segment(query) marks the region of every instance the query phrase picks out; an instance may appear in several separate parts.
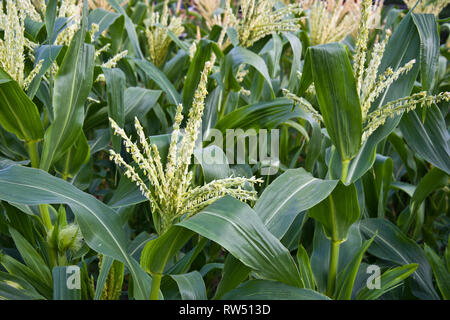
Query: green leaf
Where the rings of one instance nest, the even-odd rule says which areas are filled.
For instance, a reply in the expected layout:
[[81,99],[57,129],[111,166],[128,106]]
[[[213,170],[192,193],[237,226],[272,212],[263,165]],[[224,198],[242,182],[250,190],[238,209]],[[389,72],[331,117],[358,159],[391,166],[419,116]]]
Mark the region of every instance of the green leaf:
[[242,263],[231,254],[228,254],[225,260],[221,281],[220,281],[214,297],[213,299],[221,299],[224,294],[230,291],[235,288],[239,285],[246,279],[247,279],[252,269]]
[[176,282],[178,286],[182,300],[207,300],[206,292],[206,288],[202,276],[198,271],[194,271],[189,273],[184,274],[170,275]]
[[[310,259],[311,266],[318,291],[322,292],[326,291],[330,262],[330,252],[331,242],[326,237],[324,233],[323,228],[317,221],[314,228],[313,245],[313,250]],[[339,274],[349,263],[362,245],[362,240],[358,225],[355,223],[350,228],[347,240],[340,245],[337,269],[337,274]]]
[[40,300],[45,298],[36,291],[32,285],[25,280],[13,275],[0,271],[0,300]]
[[191,108],[194,97],[194,95],[200,81],[201,76],[201,72],[204,68],[205,63],[210,60],[212,51],[214,44],[217,48],[217,44],[209,40],[202,39],[197,44],[197,49],[193,58],[191,62],[186,76],[186,80],[184,81],[182,102],[184,110],[187,113]]
[[141,255],[141,267],[146,271],[152,274],[163,274],[164,268],[171,257],[179,251],[194,234],[192,231],[175,226],[171,226],[164,234],[153,240],[150,240],[145,246]]
[[149,61],[136,59],[135,61],[139,68],[143,70],[147,76],[151,79],[166,93],[168,101],[172,104],[177,105],[182,102],[181,96],[180,95],[165,74],[150,62]]
[[124,16],[125,20],[125,28],[127,32],[129,40],[130,40],[132,47],[137,58],[142,59],[144,59],[144,56],[140,47],[139,41],[133,21],[130,19],[125,10],[121,7],[120,3],[116,0],[107,0],[110,5],[119,13]]
[[412,19],[418,30],[420,38],[420,66],[422,87],[427,91],[431,92],[435,86],[439,55],[440,40],[436,20],[435,15],[430,13],[431,14],[412,14]]
[[362,180],[364,188],[364,192],[366,207],[370,217],[384,217],[385,208],[393,172],[393,162],[391,158],[377,154],[373,169],[368,171],[363,177]]
[[341,183],[339,183],[330,195],[324,200],[308,211],[309,216],[315,219],[321,223],[324,229],[326,236],[333,241],[346,241],[350,226],[357,221],[360,215],[360,212],[356,188],[354,184],[346,186]]
[[40,254],[36,250],[21,234],[14,229],[10,227],[9,232],[14,241],[14,243],[27,266],[33,270],[42,280],[45,283],[51,283],[52,279],[50,270]]
[[143,88],[137,87],[130,87],[125,90],[125,99],[124,97],[125,105],[125,122],[128,123],[134,121],[134,117],[142,117],[148,113],[157,102],[157,101],[161,95],[162,91],[158,90],[151,90]]
[[229,292],[223,296],[223,300],[271,300],[275,299],[284,300],[329,300],[329,298],[314,291],[309,289],[299,288],[278,282],[265,280],[250,280],[241,285],[240,287]]
[[302,280],[306,289],[310,289],[314,290],[315,288],[315,282],[312,271],[309,257],[306,251],[302,245],[300,244],[297,250],[297,259]]
[[107,256],[103,256],[102,259],[101,267],[100,268],[99,273],[96,284],[94,300],[100,300],[103,291],[105,286],[105,284],[111,268],[113,264],[114,260],[113,258]]
[[358,300],[374,300],[378,298],[384,294],[397,287],[401,282],[407,278],[417,269],[418,265],[416,264],[410,264],[398,267],[385,271],[381,276],[379,280],[381,285],[379,289],[376,288],[370,289],[367,286],[360,290],[356,298]]
[[363,258],[364,254],[367,250],[375,238],[373,237],[370,239],[365,241],[349,263],[347,265],[343,271],[338,275],[335,295],[336,299],[343,300],[350,300],[352,293],[353,288],[357,274]]
[[54,161],[58,160],[74,143],[77,139],[83,125],[84,115],[84,105],[91,89],[93,80],[94,58],[94,53],[95,49],[93,45],[84,44],[84,29],[82,28],[75,36],[64,59],[55,79],[55,85],[53,99],[54,121],[46,131],[42,152],[40,166],[43,170],[48,171]]
[[[109,117],[115,121],[121,129],[123,128],[125,123],[125,102],[124,98],[125,88],[125,75],[122,70],[117,68],[113,69],[107,68],[103,68],[103,72],[105,76],[106,82],[107,93],[108,113]],[[121,147],[122,143],[121,140],[122,138],[113,134],[112,130],[111,128],[111,133],[113,148],[116,152],[120,152]]]
[[0,124],[5,130],[14,134],[21,140],[28,142],[35,142],[41,140],[44,135],[44,131],[38,110],[36,106],[23,91],[17,82],[12,79],[4,70],[0,68]]
[[412,275],[411,280],[411,285],[412,293],[417,297],[421,299],[440,299],[433,286],[432,279],[432,271],[430,265],[424,252],[417,244],[402,233],[395,225],[388,221],[383,219],[365,219],[360,222],[360,229],[363,235],[367,238],[373,237],[376,232],[378,232],[371,247],[368,250],[369,253],[381,259],[389,261],[401,265],[416,263],[419,265],[417,269]]
[[438,287],[441,293],[444,300],[450,300],[450,271],[446,267],[441,258],[429,247],[425,243],[425,252],[431,265],[436,281]]
[[309,52],[306,59],[311,59],[311,67],[313,78],[321,113],[330,138],[336,147],[344,161],[352,159],[358,152],[361,146],[362,126],[362,112],[351,65],[346,49],[340,44],[334,43],[307,48]]
[[125,234],[121,226],[120,217],[116,212],[92,196],[81,191],[72,185],[41,170],[17,166],[11,166],[0,170],[0,199],[29,205],[50,204],[68,204],[71,208],[81,229],[84,238],[90,247],[98,252],[111,257],[124,263],[133,277],[136,299],[147,299],[150,294],[150,279],[135,260],[130,257],[126,250],[127,246]]
[[298,37],[293,34],[289,32],[283,32],[283,34],[289,42],[293,52],[292,64],[289,78],[289,82],[287,87],[290,92],[296,92],[299,82],[297,76],[297,72],[300,71],[301,63],[302,50],[303,50],[302,44]]
[[215,145],[211,145],[207,147],[200,149],[194,149],[194,155],[195,159],[200,163],[206,184],[212,181],[229,177],[229,166],[227,158],[225,154],[222,149]]
[[256,203],[254,209],[264,224],[273,235],[279,239],[281,239],[298,214],[303,211],[313,207],[328,197],[339,181],[331,180],[323,180],[315,178],[309,173],[302,168],[288,170],[276,179],[265,189]]
[[85,134],[81,131],[76,141],[62,157],[55,163],[55,167],[56,171],[60,173],[63,177],[67,178],[67,177],[71,178],[75,176],[79,171],[84,164],[88,162],[90,154],[90,148]]
[[225,60],[221,67],[221,71],[226,90],[229,90],[229,82],[231,81],[232,85],[231,89],[239,90],[240,86],[238,85],[236,80],[233,75],[233,70],[237,70],[238,66],[242,64],[246,64],[250,65],[256,69],[264,78],[272,91],[272,95],[273,97],[273,92],[271,80],[267,66],[263,59],[259,56],[251,51],[242,47],[235,47],[226,55]]
[[[378,70],[378,75],[382,74],[390,66],[394,71],[413,59],[419,60],[420,36],[412,20],[410,13],[403,18],[401,23],[395,30],[387,45]],[[397,126],[402,116],[395,116],[392,118],[387,119],[385,124],[377,129],[364,143],[355,158],[351,161],[348,172],[346,184],[354,182],[360,178],[367,170],[371,168],[375,160],[377,145],[391,133]],[[372,105],[370,112],[384,105],[389,102],[406,96],[410,94],[419,71],[419,67],[417,62],[409,72],[401,76],[388,87]]]
[[438,189],[448,186],[448,182],[449,176],[444,172],[437,168],[433,168],[423,177],[416,187],[411,199],[410,206],[410,214],[407,221],[402,227],[402,232],[408,232],[411,225],[414,220],[417,216],[417,212],[420,206],[429,194]]
[[269,102],[260,102],[241,107],[228,114],[216,123],[215,128],[225,133],[227,129],[239,128],[244,129],[252,128],[259,129],[257,128],[271,129],[275,128],[288,120],[304,116],[306,114],[297,106],[292,112],[292,106],[293,104],[291,100],[284,98],[276,98]]
[[404,115],[399,125],[406,142],[417,155],[444,171],[450,174],[450,163],[448,160],[450,157],[450,148],[448,142],[450,138],[444,117],[437,106],[433,103],[426,111],[425,118],[423,122],[420,115],[423,110],[412,111]]
[[280,281],[292,285],[301,287],[302,285],[298,270],[289,252],[267,229],[256,214],[249,206],[230,196],[226,196],[206,208],[194,216],[177,224],[198,233],[207,238],[217,242],[247,266],[251,268],[260,276],[267,279]]

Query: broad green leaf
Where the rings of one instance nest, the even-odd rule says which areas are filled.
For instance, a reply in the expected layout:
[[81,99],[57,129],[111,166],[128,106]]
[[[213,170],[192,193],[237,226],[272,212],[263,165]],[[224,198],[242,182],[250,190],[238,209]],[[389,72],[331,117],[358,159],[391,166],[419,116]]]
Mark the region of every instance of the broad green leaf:
[[36,291],[33,286],[23,279],[13,275],[0,271],[0,300],[41,300],[46,299]]
[[409,277],[417,268],[419,266],[416,264],[410,264],[398,267],[385,271],[381,276],[379,280],[380,282],[380,288],[375,288],[369,289],[367,286],[360,290],[356,298],[358,300],[374,300],[378,298],[382,295],[400,285],[402,281]]
[[[51,45],[40,45],[35,51],[35,63],[43,60],[42,65],[38,73],[34,78],[28,88],[27,94],[32,100],[38,90],[41,83],[42,78],[53,64],[60,56],[64,51],[63,46],[57,45],[49,46]],[[50,121],[53,121],[53,114],[48,114]],[[48,108],[52,106],[46,106]]]
[[450,147],[448,142],[450,138],[444,116],[443,116],[438,107],[433,103],[428,109],[427,107],[424,121],[422,121],[420,115],[424,110],[411,111],[403,116],[399,126],[407,144],[417,155],[444,171],[450,174],[450,163],[448,160],[450,157]]
[[117,13],[106,10],[102,8],[98,8],[93,10],[89,13],[88,20],[89,26],[91,26],[95,23],[99,26],[99,30],[98,31],[95,35],[95,39],[96,38],[110,27],[121,15]]
[[292,111],[293,104],[291,100],[284,98],[277,98],[269,102],[260,102],[242,107],[239,108],[223,117],[216,123],[215,128],[220,130],[225,133],[227,129],[239,128],[244,129],[253,128],[257,129],[259,128],[272,129],[285,122],[288,120],[304,116],[305,114],[298,106]]
[[229,177],[229,166],[227,158],[223,150],[218,147],[219,146],[211,145],[207,147],[200,149],[194,149],[194,155],[195,159],[200,163],[206,184],[212,181]]
[[14,241],[14,243],[23,259],[26,265],[30,268],[42,279],[44,283],[51,283],[52,276],[50,270],[42,257],[30,243],[18,232],[14,229],[10,227],[9,232]]
[[139,41],[133,21],[130,19],[125,10],[121,7],[120,3],[116,0],[107,0],[108,2],[113,8],[115,10],[119,13],[124,16],[125,20],[125,27],[130,41],[136,57],[140,59],[144,59],[144,56],[140,47]]
[[356,277],[363,258],[364,254],[370,246],[373,241],[374,237],[370,238],[372,239],[367,240],[363,243],[361,247],[344,269],[337,277],[337,283],[335,295],[336,299],[343,300],[350,300]]
[[309,48],[307,58],[311,59],[311,69],[321,113],[323,117],[324,123],[330,137],[340,154],[343,160],[351,160],[358,152],[361,146],[362,124],[362,113],[358,94],[356,88],[356,83],[346,49],[342,45],[335,43],[316,46]]
[[346,186],[341,183],[339,183],[330,195],[324,200],[317,205],[311,208],[308,212],[309,216],[313,218],[321,223],[328,238],[334,241],[346,241],[350,226],[357,221],[360,215],[360,212],[356,189],[355,185]]
[[242,263],[231,254],[228,254],[225,260],[221,281],[220,281],[214,297],[213,299],[221,299],[224,294],[230,291],[235,288],[239,285],[246,279],[247,279],[252,269]]
[[[103,68],[103,72],[105,76],[106,82],[107,93],[108,113],[109,117],[115,121],[121,129],[125,124],[125,96],[124,98],[125,90],[125,75],[122,70],[116,68],[112,69],[108,68]],[[121,142],[122,138],[113,134],[113,132],[111,132],[112,141],[113,147],[116,152],[120,152],[121,147],[122,143]]]
[[[314,231],[313,244],[313,250],[310,259],[311,268],[313,273],[317,289],[321,292],[325,292],[326,290],[329,270],[330,258],[330,252],[331,242],[326,237],[324,233],[323,228],[320,223],[316,222]],[[349,263],[353,258],[363,243],[357,222],[350,227],[350,228],[347,240],[340,245],[337,269],[337,274],[339,274]]]
[[315,282],[312,271],[309,257],[306,251],[302,245],[300,244],[297,250],[297,254],[296,254],[300,272],[303,283],[305,288],[308,289],[314,290],[315,288]]
[[153,240],[150,240],[145,246],[141,255],[141,266],[143,269],[151,274],[164,274],[164,268],[171,257],[179,251],[194,234],[192,231],[176,226],[171,226],[164,234]]
[[410,239],[393,224],[387,220],[381,219],[365,219],[360,222],[360,229],[365,238],[372,238],[377,231],[374,241],[368,250],[369,253],[381,259],[390,261],[396,264],[401,265],[416,263],[419,265],[417,269],[411,276],[411,288],[414,295],[421,299],[440,299],[433,286],[432,279],[432,271],[430,265],[424,252],[414,241]]
[[329,298],[313,290],[295,287],[283,283],[266,280],[251,280],[246,282],[236,289],[229,292],[223,296],[223,300],[271,300],[275,299],[282,300],[329,300]]
[[15,259],[7,255],[2,254],[0,257],[0,261],[3,268],[11,275],[17,277],[21,279],[25,279],[38,293],[47,299],[52,299],[52,281],[48,282],[41,277],[29,267],[21,263]]
[[182,274],[188,272],[192,264],[198,256],[203,250],[205,246],[208,241],[208,239],[202,237],[199,242],[195,245],[195,247],[188,252],[180,259],[173,265],[169,268],[167,269],[167,273],[170,274]]
[[134,121],[134,117],[142,117],[148,113],[156,103],[161,95],[162,91],[158,90],[151,90],[143,88],[137,87],[130,87],[125,90],[125,119],[126,123]]
[[247,266],[251,268],[260,276],[267,279],[280,281],[292,285],[301,287],[302,285],[298,270],[289,252],[267,229],[256,214],[249,206],[230,196],[226,196],[206,208],[194,216],[177,224],[198,233],[207,238],[217,242]]
[[41,170],[17,166],[11,166],[0,170],[0,199],[29,205],[50,204],[68,204],[71,208],[81,229],[84,238],[90,247],[98,252],[111,257],[124,263],[133,277],[136,299],[148,299],[150,292],[150,279],[135,260],[130,257],[126,251],[127,246],[125,234],[121,227],[120,216],[113,210],[90,195],[81,191],[72,185]]
[[406,223],[402,228],[403,232],[408,232],[411,225],[415,218],[416,218],[417,212],[420,206],[429,194],[438,189],[448,186],[449,179],[449,175],[437,168],[433,168],[423,177],[416,187],[411,199],[410,208],[410,214]]
[[207,300],[206,292],[206,288],[202,276],[198,271],[194,271],[189,273],[184,274],[170,275],[176,282],[178,286],[182,300]]
[[191,62],[186,76],[186,80],[184,81],[182,101],[184,110],[186,115],[191,108],[194,97],[194,95],[200,81],[201,76],[201,72],[204,68],[205,63],[210,60],[212,51],[214,45],[217,46],[214,42],[207,40],[201,40],[197,44],[197,49],[193,58]]
[[368,171],[362,178],[366,208],[368,211],[370,217],[384,217],[384,213],[393,172],[393,162],[391,158],[377,154],[373,169]]
[[439,57],[439,52],[440,40],[436,20],[435,15],[430,13],[431,14],[412,14],[412,19],[418,30],[420,37],[420,68],[422,85],[424,89],[430,92],[433,90],[435,83]]
[[143,196],[141,191],[137,188],[135,183],[125,177],[122,177],[119,182],[119,184],[112,197],[108,203],[109,206],[113,208],[119,208],[131,206],[149,200]]
[[114,261],[114,259],[110,257],[106,256],[103,256],[102,259],[101,267],[100,268],[99,273],[96,284],[94,300],[100,300],[102,293],[104,289],[107,278]]
[[265,189],[256,203],[254,209],[264,224],[273,235],[279,239],[284,235],[298,214],[303,211],[311,208],[322,201],[329,196],[338,183],[334,180],[323,180],[315,178],[309,173],[302,168],[288,170],[276,179]]
[[93,82],[94,54],[95,49],[93,45],[84,44],[84,36],[85,28],[81,28],[75,36],[66,54],[55,79],[53,101],[54,121],[46,131],[42,152],[40,166],[43,170],[48,171],[53,163],[61,157],[73,144],[76,140],[82,127],[84,118],[84,106],[90,91]]
[[239,90],[240,87],[237,82],[233,75],[233,70],[237,70],[238,67],[242,64],[246,64],[250,65],[256,69],[264,78],[272,91],[272,95],[273,97],[273,92],[271,80],[267,66],[263,59],[258,55],[249,50],[242,47],[234,47],[225,57],[225,61],[221,67],[221,71],[226,90],[229,90],[229,82],[233,83],[230,89]]
[[50,45],[52,45],[55,39],[55,24],[57,16],[57,11],[58,1],[56,0],[48,0],[46,4],[45,17],[45,21],[47,33],[47,41],[48,39]]
[[35,104],[34,104],[20,87],[18,83],[11,78],[4,70],[0,68],[0,124],[5,130],[14,134],[21,140],[28,142],[35,142],[42,139],[44,135],[44,131],[38,110]]
[[166,93],[168,101],[172,104],[177,105],[182,102],[182,98],[165,74],[150,62],[149,61],[136,59],[135,61],[139,68],[143,70],[147,76],[151,79]]
[[450,300],[450,271],[446,267],[441,258],[429,247],[425,243],[425,252],[427,256],[433,271],[436,281],[438,287],[441,293],[444,300]]
[[90,154],[90,148],[85,134],[81,131],[76,141],[60,159],[55,163],[55,167],[56,171],[60,173],[62,177],[67,178],[71,178],[75,176],[86,162],[88,162]]
[[290,73],[289,77],[288,90],[295,93],[299,82],[297,76],[297,72],[300,71],[301,63],[302,50],[303,50],[302,44],[298,37],[293,34],[289,32],[283,32],[283,34],[289,42],[293,52],[293,59]]

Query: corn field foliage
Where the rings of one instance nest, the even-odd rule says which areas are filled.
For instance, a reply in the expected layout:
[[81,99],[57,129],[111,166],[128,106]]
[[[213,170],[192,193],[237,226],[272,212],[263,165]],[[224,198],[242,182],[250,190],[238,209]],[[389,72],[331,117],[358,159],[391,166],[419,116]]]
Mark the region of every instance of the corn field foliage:
[[448,123],[450,92],[449,0],[406,1],[400,5],[391,5],[380,0],[231,0],[127,0],[0,0],[0,299],[110,300],[129,299],[290,299],[299,300],[450,299],[449,198],[450,153]]

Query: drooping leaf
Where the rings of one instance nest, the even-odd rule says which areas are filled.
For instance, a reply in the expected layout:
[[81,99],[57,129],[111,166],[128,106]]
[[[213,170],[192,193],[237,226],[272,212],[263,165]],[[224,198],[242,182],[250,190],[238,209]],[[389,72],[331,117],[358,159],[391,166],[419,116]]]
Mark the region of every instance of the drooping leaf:
[[[214,241],[220,244],[243,263],[254,270],[260,276],[267,279],[279,281],[296,286],[302,286],[298,270],[289,252],[267,229],[256,214],[249,206],[230,196],[226,196],[201,211],[194,216],[179,223],[178,225],[187,228],[200,234],[205,237]],[[278,262],[274,266],[274,261]]]
[[254,209],[270,232],[279,239],[284,235],[298,214],[303,211],[313,207],[329,196],[338,183],[334,180],[323,180],[315,178],[309,173],[302,168],[297,169],[289,169],[274,181],[265,189],[256,203]]
[[197,271],[194,271],[189,273],[184,274],[170,275],[176,282],[178,286],[182,300],[207,300],[205,283],[204,283],[202,275]]
[[355,185],[346,186],[341,183],[339,183],[330,195],[324,200],[312,208],[308,212],[309,216],[315,219],[321,223],[328,238],[334,241],[346,241],[350,226],[357,221],[360,215],[360,212],[356,189]]
[[377,231],[374,241],[368,250],[369,253],[381,259],[389,261],[401,265],[416,263],[419,265],[416,271],[412,274],[411,279],[412,280],[411,287],[413,294],[420,299],[440,299],[434,288],[432,282],[432,270],[425,254],[421,248],[412,240],[407,237],[395,225],[388,221],[383,219],[365,219],[360,222],[360,228],[363,235],[367,238],[372,238]]
[[385,271],[381,276],[379,280],[380,284],[380,288],[373,288],[369,289],[367,286],[360,290],[356,298],[358,300],[374,300],[386,293],[395,288],[404,280],[408,277],[417,269],[418,265],[416,264],[409,264],[402,266],[398,267]]
[[139,266],[137,262],[128,255],[125,234],[121,227],[120,216],[113,210],[90,195],[81,191],[72,185],[41,170],[14,165],[0,170],[0,199],[29,205],[48,204],[68,204],[71,208],[79,225],[84,238],[90,247],[98,252],[111,257],[124,263],[133,277],[136,299],[145,299],[149,297],[151,280]]
[[44,135],[44,131],[38,110],[36,106],[23,91],[17,82],[12,79],[4,70],[0,68],[0,125],[7,131],[13,133],[21,140],[28,142],[35,142],[41,140]]
[[249,280],[239,287],[229,292],[223,296],[223,300],[270,300],[274,299],[285,300],[329,300],[329,298],[313,290],[291,286],[283,283],[266,280]]
[[[322,116],[329,135],[333,143],[336,147],[343,160],[351,160],[358,152],[361,146],[362,126],[362,113],[358,94],[356,88],[356,83],[346,49],[342,45],[335,43],[309,47],[306,59],[310,59],[312,75]],[[308,80],[302,79],[302,82]]]

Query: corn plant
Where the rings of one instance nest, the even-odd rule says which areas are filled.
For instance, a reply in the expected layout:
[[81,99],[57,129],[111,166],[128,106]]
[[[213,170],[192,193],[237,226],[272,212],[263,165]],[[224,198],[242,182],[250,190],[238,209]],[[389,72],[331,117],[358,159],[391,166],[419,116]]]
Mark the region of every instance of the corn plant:
[[389,1],[293,0],[224,0],[166,1],[134,0],[0,0],[0,299],[39,300],[129,300],[286,299],[301,300],[450,299],[450,218],[448,209],[450,154],[447,119],[450,98],[447,1],[405,1],[405,6],[391,6]]

